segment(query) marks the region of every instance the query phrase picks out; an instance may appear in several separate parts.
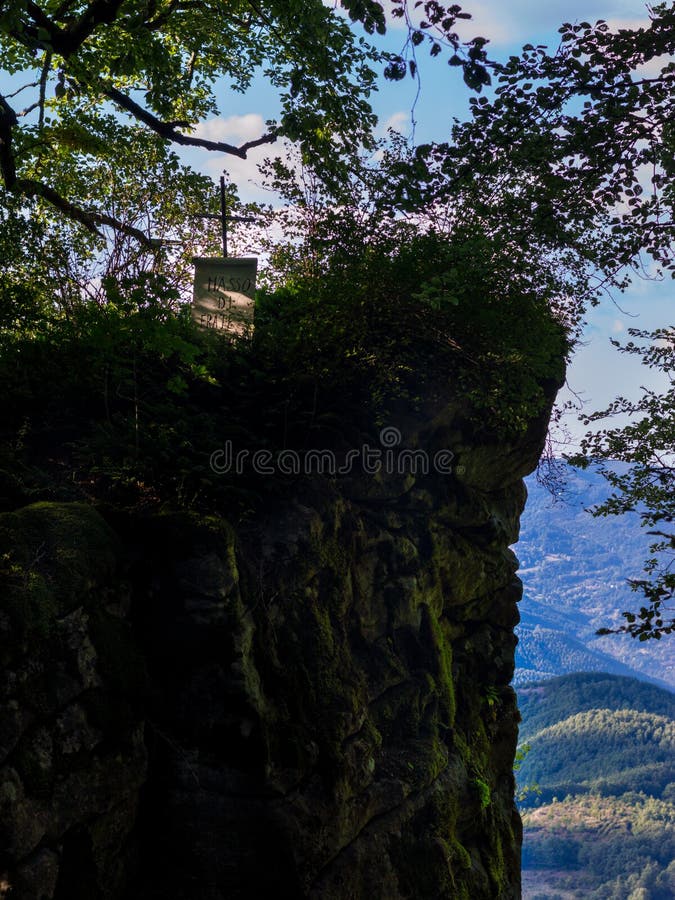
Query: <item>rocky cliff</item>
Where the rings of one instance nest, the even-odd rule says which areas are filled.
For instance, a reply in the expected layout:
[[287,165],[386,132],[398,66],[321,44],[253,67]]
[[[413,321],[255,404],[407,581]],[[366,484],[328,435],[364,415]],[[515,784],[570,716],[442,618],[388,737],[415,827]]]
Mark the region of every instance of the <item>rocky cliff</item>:
[[481,440],[451,407],[419,423],[411,442],[429,452],[452,448],[452,473],[353,475],[343,479],[311,477],[281,493],[236,528],[223,516],[123,513],[66,503],[37,503],[0,516],[0,558],[5,589],[0,624],[2,667],[0,722],[0,862],[6,896],[13,898],[337,898],[518,898],[520,823],[513,801],[513,761],[519,720],[512,679],[520,584],[512,551],[526,494],[521,479],[537,464],[548,412],[542,409],[518,441]]

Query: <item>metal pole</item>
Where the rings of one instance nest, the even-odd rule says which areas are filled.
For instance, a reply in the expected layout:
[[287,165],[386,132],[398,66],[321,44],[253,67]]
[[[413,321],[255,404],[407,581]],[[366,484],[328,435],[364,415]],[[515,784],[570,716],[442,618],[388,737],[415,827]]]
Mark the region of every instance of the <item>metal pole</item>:
[[227,210],[225,186],[225,180],[224,176],[220,176],[220,190],[221,212],[223,255],[226,259],[228,255],[227,240]]

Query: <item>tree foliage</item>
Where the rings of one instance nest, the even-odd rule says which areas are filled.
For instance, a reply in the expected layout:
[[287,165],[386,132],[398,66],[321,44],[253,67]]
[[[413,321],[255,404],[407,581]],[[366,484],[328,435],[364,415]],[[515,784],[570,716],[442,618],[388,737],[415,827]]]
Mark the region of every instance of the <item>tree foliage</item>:
[[641,267],[643,252],[651,255],[662,267],[672,267],[674,235],[672,169],[675,67],[670,58],[675,50],[675,11],[666,4],[653,8],[650,27],[612,31],[605,22],[562,25],[560,47],[553,53],[543,46],[526,45],[521,56],[491,65],[498,84],[493,99],[472,97],[472,119],[455,127],[452,142],[417,147],[413,158],[401,172],[400,191],[412,182],[425,205],[451,209],[455,204],[494,231],[508,234],[519,266],[540,259],[558,260],[569,272],[584,274],[586,286],[579,297],[577,279],[564,300],[573,305],[575,291],[580,303],[597,302],[605,289],[627,285],[627,271]]
[[[17,86],[0,97],[0,173],[6,190],[26,201],[35,200],[52,206],[93,233],[109,226],[147,244],[150,234],[121,209],[110,209],[110,190],[94,176],[99,168],[110,168],[130,143],[139,142],[138,179],[149,177],[142,165],[151,135],[163,145],[189,147],[245,158],[249,150],[284,137],[298,143],[305,159],[319,169],[327,180],[342,180],[359,150],[373,147],[374,114],[369,102],[380,70],[393,81],[415,69],[413,54],[425,42],[435,56],[445,44],[464,68],[466,80],[478,87],[488,79],[483,38],[463,46],[453,29],[457,18],[468,18],[457,5],[446,8],[434,0],[422,4],[426,19],[417,25],[411,21],[406,0],[394,0],[387,6],[393,17],[404,18],[409,25],[404,49],[396,55],[375,46],[371,37],[386,32],[386,7],[374,0],[345,0],[339,5],[366,33],[361,38],[343,14],[318,0],[234,0],[224,5],[213,0],[69,0],[60,3],[21,0],[0,4],[0,65]],[[281,112],[258,137],[237,145],[203,136],[198,127],[209,117],[228,113],[219,95],[246,91],[261,74],[277,93]]]
[[[664,375],[669,385],[664,393],[645,389],[637,402],[620,396],[608,408],[585,417],[585,424],[597,423],[617,415],[628,418],[628,423],[588,433],[582,444],[581,453],[571,459],[575,464],[584,466],[592,462],[601,462],[601,471],[614,490],[609,499],[592,510],[595,516],[603,516],[634,512],[639,515],[643,525],[654,538],[645,567],[645,577],[633,577],[631,587],[645,599],[639,611],[627,611],[622,614],[626,621],[617,631],[628,633],[643,641],[675,632],[675,617],[672,603],[675,596],[675,453],[675,332],[672,328],[662,328],[652,332],[628,329],[633,340],[622,346],[618,341],[612,341],[621,353],[638,357],[647,368],[656,370]],[[607,464],[615,459],[630,464],[619,470]],[[600,633],[611,633],[611,629],[602,629]]]
[[[339,454],[377,440],[372,428],[385,425],[396,408],[420,415],[453,397],[477,430],[500,440],[520,439],[532,416],[544,412],[553,383],[559,380],[566,337],[540,298],[510,286],[498,264],[498,250],[480,235],[450,243],[446,235],[419,234],[405,222],[366,241],[368,220],[359,227],[344,209],[314,237],[315,269],[289,265],[281,286],[258,295],[255,334],[231,341],[219,334],[199,332],[167,280],[155,274],[103,281],[101,303],[76,304],[65,314],[29,285],[0,285],[0,379],[6,390],[0,402],[0,491],[5,490],[9,507],[33,499],[86,497],[126,503],[162,502],[210,511],[228,499],[233,516],[240,500],[249,509],[256,493],[286,489],[284,478],[256,480],[254,470],[222,477],[209,466],[209,456],[226,442],[251,450],[326,448]],[[438,271],[457,271],[451,299],[434,280]]]

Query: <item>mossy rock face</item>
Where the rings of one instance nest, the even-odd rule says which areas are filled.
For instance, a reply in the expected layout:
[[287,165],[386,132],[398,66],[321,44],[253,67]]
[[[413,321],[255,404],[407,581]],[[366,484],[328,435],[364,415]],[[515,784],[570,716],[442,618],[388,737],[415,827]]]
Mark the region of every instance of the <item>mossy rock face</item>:
[[1,613],[14,638],[22,640],[45,639],[53,632],[54,620],[67,614],[92,598],[92,589],[104,587],[114,574],[122,545],[113,531],[92,507],[82,504],[40,502],[14,512],[0,514],[0,578],[3,584],[3,606]]
[[[469,525],[449,527],[448,483],[426,493],[423,518],[414,504],[398,504],[383,516],[324,487],[304,504],[289,503],[237,533],[224,519],[175,514],[114,520],[126,547],[94,510],[41,504],[0,518],[0,537],[13,566],[7,571],[12,603],[4,625],[10,628],[19,609],[31,611],[6,656],[15,673],[14,738],[5,749],[7,827],[20,839],[13,852],[16,885],[42,871],[57,900],[76,889],[74,854],[85,857],[82,883],[93,892],[107,877],[110,897],[126,897],[133,843],[143,861],[130,897],[189,897],[193,891],[254,891],[257,897],[278,896],[278,884],[288,885],[287,896],[343,899],[385,889],[392,899],[436,897],[509,900],[518,896],[519,823],[513,807],[512,765],[517,729],[516,697],[507,686],[512,667],[514,610],[520,590],[505,548],[506,532],[491,523],[517,519],[523,495],[518,481],[496,493],[462,492]],[[43,866],[31,863],[37,845],[48,847],[52,832],[61,843]],[[37,666],[24,663],[29,645],[37,650]],[[130,831],[140,799],[140,820],[133,839]]]
[[114,900],[240,896],[331,899],[377,896],[395,900],[515,900],[519,895],[520,824],[514,805],[513,761],[519,720],[511,681],[520,585],[510,549],[525,498],[520,476],[536,463],[536,443],[545,437],[540,422],[500,448],[493,439],[471,442],[468,419],[447,408],[410,439],[415,447],[450,441],[473,460],[451,475],[305,480],[302,497],[280,496],[235,528],[224,514],[106,512],[106,516],[79,504],[40,504],[0,516],[0,574],[6,586],[0,617],[0,656],[11,673],[0,715],[1,831],[17,886],[44,873],[43,893],[58,900],[85,892]]
[[[127,458],[105,462],[92,490],[105,490],[106,479],[119,503],[192,495],[210,514],[105,507],[105,515],[85,504],[40,503],[0,515],[0,882],[6,871],[15,895],[53,900],[196,900],[224,897],[325,900],[378,897],[394,900],[517,900],[521,828],[514,804],[513,762],[518,719],[511,679],[520,586],[511,545],[526,496],[521,480],[537,463],[566,350],[565,336],[542,304],[509,292],[475,253],[455,256],[476,275],[468,301],[434,315],[400,283],[439,259],[454,267],[455,254],[423,255],[436,239],[425,235],[391,282],[372,277],[368,252],[348,265],[377,291],[365,304],[361,296],[286,296],[277,326],[269,313],[253,341],[213,360],[221,387],[197,378],[180,401],[152,391],[143,428],[158,425],[156,437],[133,447],[148,493],[128,492],[118,471],[130,472]],[[321,435],[342,452],[382,437],[384,424],[397,427],[403,450],[452,456],[452,470],[352,472],[343,477],[226,478],[218,488],[209,482],[206,441],[220,431],[265,449],[283,434],[283,445],[301,450]],[[164,353],[143,377],[167,379]],[[54,473],[56,492],[38,496],[74,496]],[[26,496],[16,480],[0,473],[16,497]]]
[[[292,886],[287,896],[339,900],[384,890],[393,899],[434,897],[511,900],[519,895],[520,832],[514,806],[512,765],[517,731],[515,696],[508,686],[513,664],[515,611],[521,590],[507,546],[513,528],[494,524],[516,522],[524,497],[518,477],[492,493],[446,481],[426,484],[423,516],[413,499],[395,499],[386,511],[347,499],[336,487],[322,489],[250,521],[239,533],[213,522],[168,526],[163,517],[145,521],[138,552],[154,573],[135,600],[143,614],[137,623],[153,683],[165,692],[148,714],[160,733],[151,742],[150,789],[156,806],[147,810],[151,834],[164,836],[145,850],[156,884],[144,883],[142,897],[189,896],[193,882],[227,894],[245,890],[271,898],[279,882]],[[210,821],[217,809],[219,824],[209,849],[197,835],[199,822]],[[162,859],[180,859],[180,868],[159,866]],[[451,527],[456,518],[463,503],[467,521]],[[238,832],[234,846],[223,822]],[[205,607],[210,603],[220,614],[210,618]],[[447,500],[455,489],[461,499]]]
[[[133,812],[146,769],[141,708],[146,673],[123,612],[128,605],[129,586],[121,576],[122,542],[96,511],[87,505],[39,503],[0,516],[0,576],[4,587],[0,612],[0,651],[4,671],[0,695],[0,841],[5,849],[2,864],[16,896],[77,897],[77,883],[87,884],[88,896],[112,897],[121,887],[128,864],[128,842],[134,823],[134,814],[107,841],[101,827],[113,808],[123,803]],[[89,847],[89,862],[83,859],[78,882],[75,860],[83,846]]]

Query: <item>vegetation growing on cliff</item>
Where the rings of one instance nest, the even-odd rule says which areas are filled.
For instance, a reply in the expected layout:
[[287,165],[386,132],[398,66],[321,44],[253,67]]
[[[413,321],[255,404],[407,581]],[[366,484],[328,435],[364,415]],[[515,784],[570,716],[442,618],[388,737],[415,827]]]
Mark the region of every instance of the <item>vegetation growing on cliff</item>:
[[[250,504],[254,484],[245,478],[219,480],[209,468],[209,456],[228,441],[247,450],[328,447],[344,450],[359,446],[372,421],[385,424],[396,405],[433,409],[434,396],[451,394],[489,431],[517,435],[545,404],[553,383],[559,383],[566,346],[563,330],[551,317],[544,299],[507,278],[499,265],[500,251],[484,238],[417,234],[403,225],[378,241],[372,237],[362,254],[342,253],[339,243],[324,254],[321,278],[299,272],[286,278],[283,286],[260,297],[254,337],[232,342],[199,333],[166,280],[156,276],[106,283],[104,304],[79,303],[64,311],[28,286],[0,285],[5,314],[0,333],[4,415],[2,421],[4,481],[11,503],[48,497],[99,497],[208,506],[215,494]],[[433,287],[438,270],[455,270],[454,288],[462,299],[436,308],[418,295],[427,285]]]

